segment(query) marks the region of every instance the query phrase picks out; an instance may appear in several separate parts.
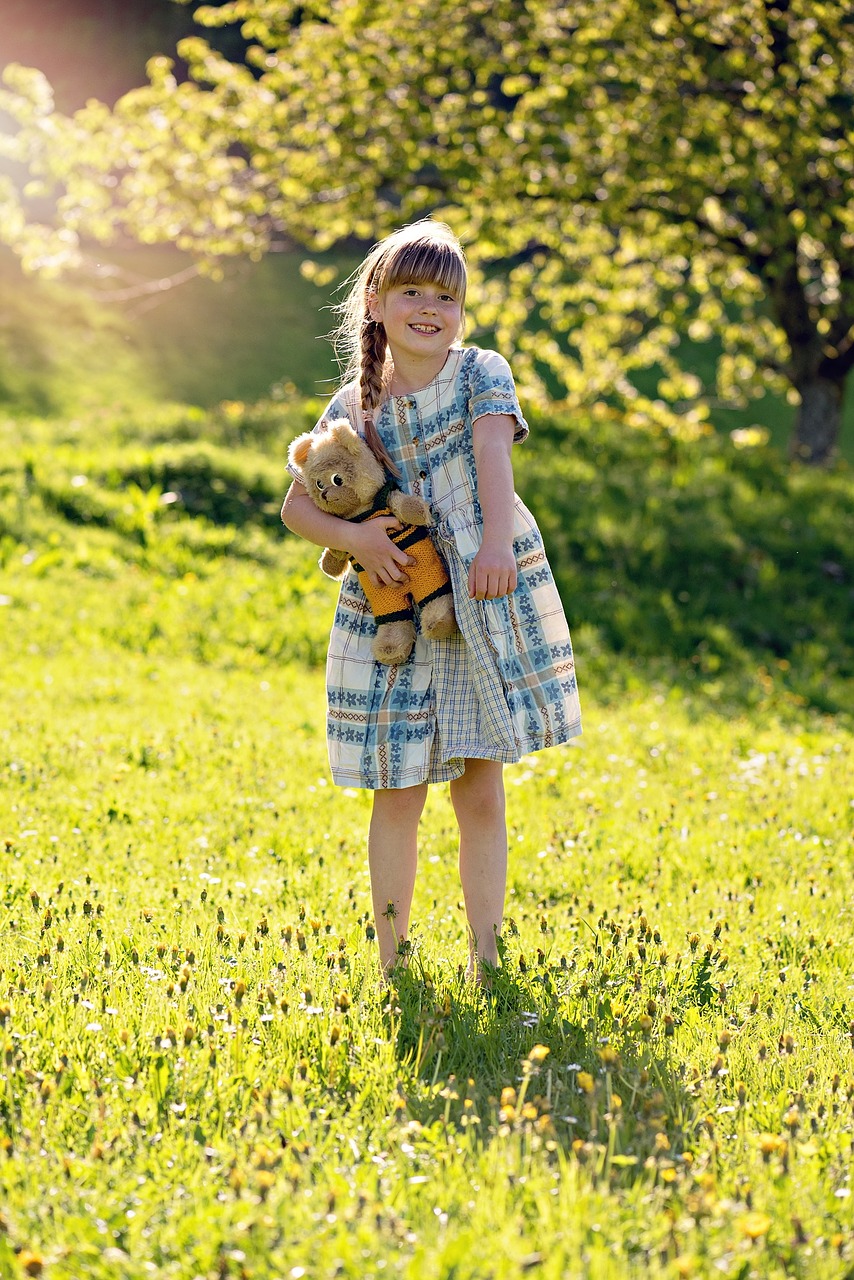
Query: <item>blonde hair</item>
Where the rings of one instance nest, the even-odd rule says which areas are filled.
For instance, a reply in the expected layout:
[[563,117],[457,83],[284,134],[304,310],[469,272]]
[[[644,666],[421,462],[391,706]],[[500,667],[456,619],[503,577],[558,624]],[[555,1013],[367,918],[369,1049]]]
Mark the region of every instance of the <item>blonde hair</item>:
[[343,382],[356,381],[361,407],[364,415],[366,440],[385,466],[398,474],[376,431],[373,417],[383,398],[387,379],[388,353],[385,326],[371,317],[369,307],[372,299],[401,283],[435,284],[455,294],[464,310],[467,279],[465,256],[458,239],[446,224],[429,218],[401,228],[373,246],[362,264],[346,283],[351,286],[344,302],[337,307],[340,323],[331,336],[339,362],[343,369]]

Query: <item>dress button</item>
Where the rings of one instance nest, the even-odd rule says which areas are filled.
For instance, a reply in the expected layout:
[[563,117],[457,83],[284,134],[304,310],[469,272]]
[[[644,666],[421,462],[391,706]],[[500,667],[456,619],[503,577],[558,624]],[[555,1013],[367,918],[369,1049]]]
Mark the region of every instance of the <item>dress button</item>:
[[408,406],[411,408],[415,408],[417,403],[415,399],[411,397],[408,401]]
[[412,444],[416,446],[419,442],[420,437],[416,435],[412,439]]
[[422,470],[419,474],[421,479],[426,479],[427,475],[427,472]]

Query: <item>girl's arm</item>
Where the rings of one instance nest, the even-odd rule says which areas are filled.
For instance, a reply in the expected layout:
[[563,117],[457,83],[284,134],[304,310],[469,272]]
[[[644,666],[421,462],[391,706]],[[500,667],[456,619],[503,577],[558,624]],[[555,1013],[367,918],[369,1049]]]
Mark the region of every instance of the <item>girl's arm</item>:
[[294,480],[285,498],[281,513],[282,521],[290,531],[319,546],[345,551],[354,556],[367,572],[373,585],[388,585],[392,583],[405,583],[408,579],[401,567],[413,562],[406,551],[399,549],[388,537],[387,530],[401,528],[400,524],[395,517],[380,517],[354,524],[317,509],[301,482]]
[[517,570],[513,544],[514,487],[511,454],[516,422],[510,414],[487,414],[475,419],[472,429],[479,501],[483,515],[483,535],[480,548],[469,570],[469,596],[475,599],[495,598],[513,593],[517,584]]

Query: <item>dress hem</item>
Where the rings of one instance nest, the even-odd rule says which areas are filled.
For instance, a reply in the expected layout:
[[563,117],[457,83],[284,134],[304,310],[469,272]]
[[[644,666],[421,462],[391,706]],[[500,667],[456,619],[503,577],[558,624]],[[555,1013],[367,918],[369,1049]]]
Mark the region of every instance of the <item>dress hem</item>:
[[527,739],[513,749],[472,744],[461,746],[451,754],[444,756],[439,766],[421,772],[412,781],[368,779],[362,774],[345,774],[331,767],[333,781],[337,786],[371,790],[395,790],[423,784],[435,785],[454,780],[462,776],[465,770],[462,761],[466,759],[483,759],[505,764],[518,764],[524,756],[541,750],[564,745],[582,734],[582,727],[580,722],[548,741],[541,739]]

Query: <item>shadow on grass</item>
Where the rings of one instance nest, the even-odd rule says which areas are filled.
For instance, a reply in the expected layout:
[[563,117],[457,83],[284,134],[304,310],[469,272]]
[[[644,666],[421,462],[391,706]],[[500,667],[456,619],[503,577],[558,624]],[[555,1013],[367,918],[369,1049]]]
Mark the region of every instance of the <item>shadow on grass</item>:
[[409,967],[396,970],[385,1011],[387,1030],[395,1039],[398,1057],[409,1082],[405,1092],[406,1113],[417,1126],[473,1129],[484,1143],[515,1132],[530,1137],[535,1145],[572,1151],[579,1160],[622,1168],[629,1177],[633,1168],[666,1167],[682,1155],[700,1118],[684,1077],[685,1071],[672,1050],[667,1020],[640,1011],[656,1004],[642,997],[629,1014],[611,1005],[611,996],[592,979],[541,958],[535,967],[511,958],[503,944],[501,964],[492,972],[489,986],[478,987],[459,974],[452,982],[437,981],[415,954]]
[[689,442],[626,428],[616,419],[562,428],[557,414],[549,413],[535,423],[535,446],[526,445],[514,462],[518,489],[538,520],[570,621],[589,670],[591,654],[605,670],[627,656],[645,667],[669,666],[686,700],[725,711],[727,704],[757,706],[775,688],[798,712],[807,707],[833,715],[850,705],[848,687],[854,664],[851,640],[852,570],[848,530],[854,511],[854,484],[844,463],[827,472],[788,464],[773,448],[741,448],[717,436]]

